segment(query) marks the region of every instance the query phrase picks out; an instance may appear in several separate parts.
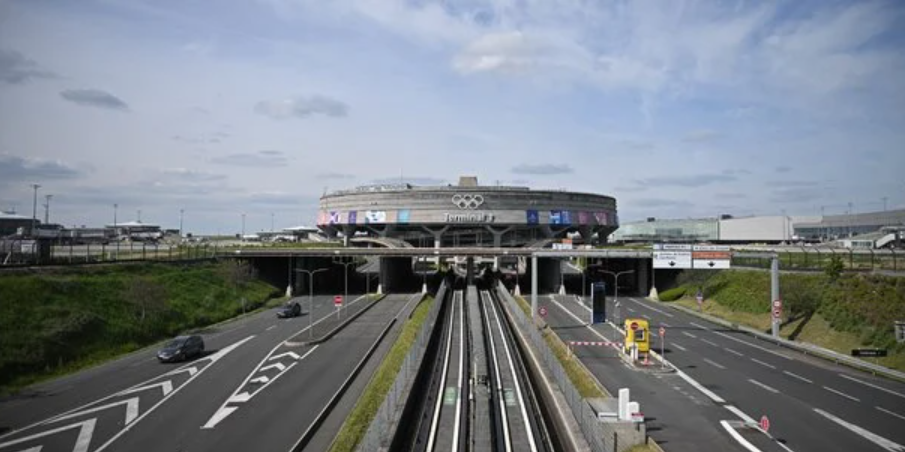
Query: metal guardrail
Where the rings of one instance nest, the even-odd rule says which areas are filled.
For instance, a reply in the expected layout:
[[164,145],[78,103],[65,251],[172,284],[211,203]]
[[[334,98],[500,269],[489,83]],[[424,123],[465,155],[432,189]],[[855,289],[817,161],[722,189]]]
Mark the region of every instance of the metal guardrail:
[[580,394],[571,381],[562,365],[542,336],[533,320],[528,318],[502,283],[498,284],[497,291],[501,297],[508,305],[508,309],[520,330],[528,339],[562,393],[581,431],[592,451],[597,452],[619,452],[626,447],[619,447],[618,432],[609,424],[599,420],[587,401]]
[[806,354],[810,354],[851,367],[881,375],[893,379],[905,382],[905,373],[876,364],[868,362],[831,350],[810,343],[798,342],[776,337],[746,326],[734,323],[678,305],[668,305],[671,307],[720,325],[755,336],[759,339],[774,343],[778,345],[802,352]]
[[435,297],[435,301],[428,314],[394,381],[393,385],[387,393],[376,414],[369,425],[368,429],[358,446],[357,450],[364,452],[374,452],[388,449],[417,375],[421,367],[425,352],[427,347],[447,290],[445,279],[441,284]]

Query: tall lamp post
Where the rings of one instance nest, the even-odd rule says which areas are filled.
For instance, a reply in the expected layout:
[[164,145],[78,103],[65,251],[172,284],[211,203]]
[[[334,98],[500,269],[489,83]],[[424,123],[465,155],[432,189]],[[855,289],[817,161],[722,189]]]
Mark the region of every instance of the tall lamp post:
[[[608,270],[598,269],[599,272],[610,275],[614,277],[614,307],[618,309],[619,305],[618,300],[618,282],[619,276],[626,274],[630,274],[634,273],[634,270],[628,270],[620,272],[613,272]],[[616,322],[618,325],[618,317]]]
[[342,265],[344,268],[344,300],[348,298],[348,267],[351,265],[356,265],[359,263],[354,260],[348,262],[338,261],[334,261],[334,264]]
[[241,214],[242,225],[241,230],[241,235],[240,239],[243,240],[244,240],[245,232],[245,223],[246,215],[244,212],[242,213]]
[[31,236],[34,236],[35,234],[37,222],[37,192],[41,185],[39,184],[31,184],[34,193],[33,200],[33,218],[31,230]]
[[180,215],[179,220],[179,234],[180,238],[183,237],[183,227],[184,213],[184,209],[180,209],[179,211]]
[[[313,270],[299,269],[295,271],[307,274],[309,279],[309,295],[308,300],[309,308],[308,312],[309,322],[309,338],[313,338],[313,293],[314,281],[313,276],[318,273],[329,270],[329,268],[322,268]],[[243,216],[244,219],[244,213]]]
[[54,195],[50,194],[46,194],[48,195],[45,195],[44,214],[44,222],[45,224],[49,224],[49,220],[50,202]]

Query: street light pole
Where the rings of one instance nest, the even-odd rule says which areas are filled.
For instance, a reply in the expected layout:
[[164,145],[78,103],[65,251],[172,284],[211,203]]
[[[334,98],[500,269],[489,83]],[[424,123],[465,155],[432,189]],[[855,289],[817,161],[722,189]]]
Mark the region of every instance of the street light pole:
[[[316,270],[296,269],[296,271],[307,274],[309,279],[309,295],[308,299],[309,309],[308,314],[309,320],[309,324],[308,328],[309,332],[309,338],[313,338],[313,289],[314,283],[313,276],[317,273],[329,270],[329,268],[321,268]],[[244,213],[243,216],[244,219]]]
[[179,214],[180,212],[179,223],[179,232],[180,238],[183,237],[183,227],[184,213],[184,209],[180,209]]
[[45,197],[44,210],[45,208],[44,215],[44,222],[45,224],[49,224],[49,217],[50,201],[54,195],[48,194]]
[[37,222],[37,192],[41,185],[37,184],[31,184],[34,193],[33,202],[33,218],[31,230],[31,236],[34,236],[35,234]]
[[242,225],[241,230],[241,235],[240,239],[244,240],[245,232],[245,223],[246,215],[244,212],[242,213],[241,214]]
[[619,276],[626,274],[630,274],[634,273],[634,270],[628,270],[620,272],[619,273],[601,269],[598,269],[599,272],[604,273],[610,275],[614,277],[614,303],[615,307],[619,307],[618,300],[618,280]]
[[357,263],[355,260],[349,262],[335,261],[334,260],[334,264],[338,264],[344,266],[344,300],[348,299],[348,267],[351,265],[356,265]]

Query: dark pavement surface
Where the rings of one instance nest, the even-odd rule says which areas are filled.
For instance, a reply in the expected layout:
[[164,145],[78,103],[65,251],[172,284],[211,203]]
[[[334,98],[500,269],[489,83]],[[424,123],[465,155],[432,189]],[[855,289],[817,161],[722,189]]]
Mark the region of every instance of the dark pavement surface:
[[[667,359],[707,388],[725,399],[756,420],[765,414],[771,421],[770,433],[795,451],[860,451],[905,450],[905,384],[881,378],[757,339],[745,333],[731,330],[659,303],[636,298],[622,298],[625,314],[650,319],[653,331],[660,324],[667,326],[665,346]],[[655,332],[653,345],[655,350],[661,349]]]
[[[308,316],[278,320],[273,309],[209,329],[203,334],[209,353],[197,360],[179,365],[167,365],[156,362],[156,348],[151,348],[77,374],[34,387],[22,395],[0,401],[0,426],[17,430],[0,437],[0,451],[16,452],[42,446],[42,451],[153,450],[288,450],[333,394],[388,322],[406,303],[410,296],[388,296],[331,339],[318,345],[306,345],[300,338],[307,338]],[[313,320],[322,324],[337,323],[332,297],[314,297]],[[210,428],[202,429],[222,407],[235,408]],[[347,301],[346,310],[351,311],[369,302],[363,298]],[[46,420],[68,410],[76,412],[70,416]],[[303,296],[303,313],[308,311]]]

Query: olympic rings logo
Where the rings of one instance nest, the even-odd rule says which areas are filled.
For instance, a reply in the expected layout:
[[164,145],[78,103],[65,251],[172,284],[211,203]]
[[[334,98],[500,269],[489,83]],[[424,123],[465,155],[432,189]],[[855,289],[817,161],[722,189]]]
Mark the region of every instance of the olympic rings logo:
[[484,199],[482,195],[478,194],[474,195],[468,194],[456,194],[452,196],[452,203],[460,209],[465,210],[473,210],[478,208],[484,203]]

